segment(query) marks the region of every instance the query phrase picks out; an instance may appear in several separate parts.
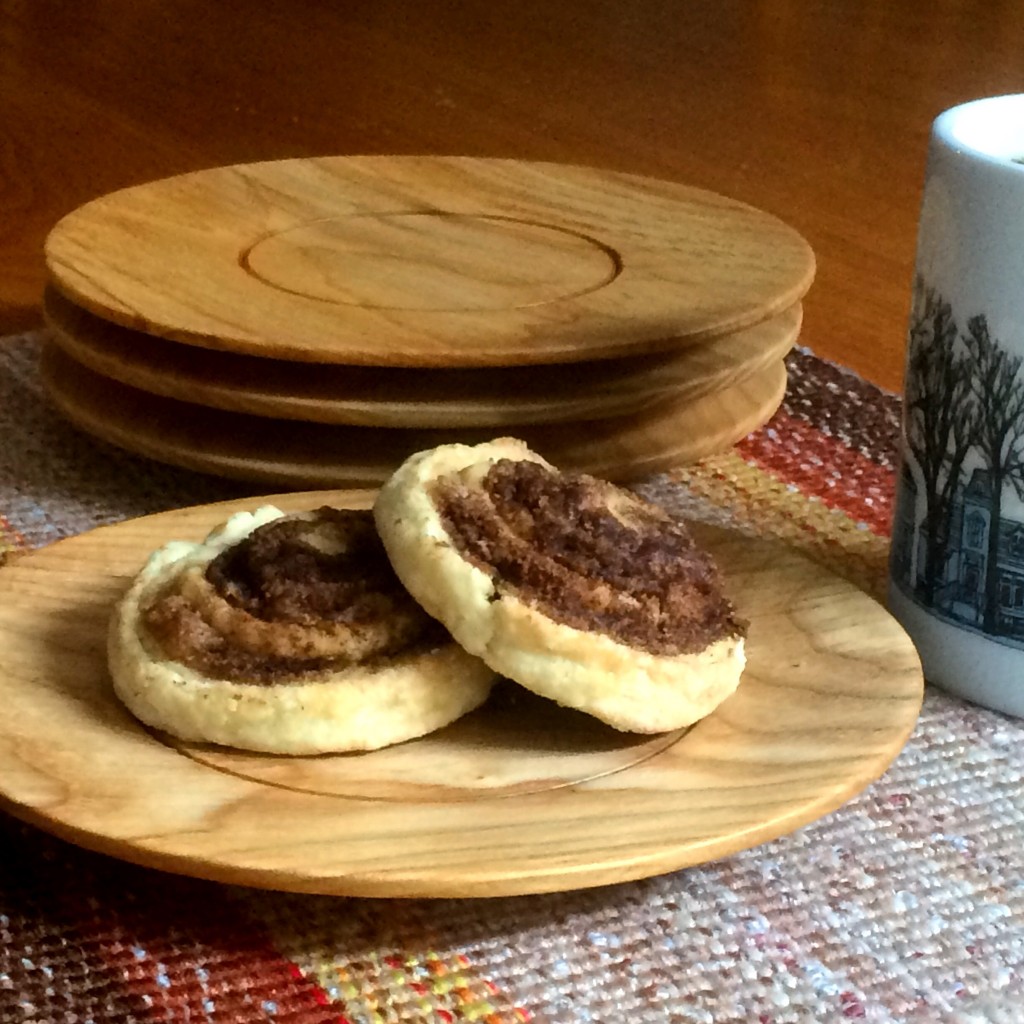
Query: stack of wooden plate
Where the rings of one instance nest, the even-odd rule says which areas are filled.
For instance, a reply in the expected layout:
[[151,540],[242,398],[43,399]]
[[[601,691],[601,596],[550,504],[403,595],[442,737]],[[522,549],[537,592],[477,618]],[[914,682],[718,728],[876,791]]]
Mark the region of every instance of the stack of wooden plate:
[[441,443],[517,435],[559,466],[620,480],[661,470],[727,447],[766,420],[780,403],[786,380],[783,358],[800,331],[800,302],[815,273],[812,251],[796,232],[769,215],[721,196],[659,180],[580,167],[471,158],[372,156],[293,160],[228,167],[167,179],[104,196],[69,214],[52,230],[45,247],[50,280],[44,304],[53,339],[44,352],[44,378],[53,400],[73,422],[102,439],[156,459],[216,474],[289,486],[373,486],[411,452]]

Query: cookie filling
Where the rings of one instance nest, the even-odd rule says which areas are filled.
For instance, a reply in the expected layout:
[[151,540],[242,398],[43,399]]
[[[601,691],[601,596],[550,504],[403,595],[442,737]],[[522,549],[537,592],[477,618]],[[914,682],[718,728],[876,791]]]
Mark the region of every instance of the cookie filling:
[[662,510],[625,491],[588,476],[560,474],[537,462],[504,459],[495,463],[478,482],[454,474],[437,480],[431,497],[459,554],[493,578],[496,600],[510,593],[557,621],[577,629],[600,632],[626,645],[658,655],[699,653],[718,640],[743,637],[746,628],[723,593],[720,575],[710,556],[698,548],[686,527]]
[[142,624],[165,655],[209,677],[273,685],[286,678],[308,678],[357,664],[369,667],[388,658],[421,652],[448,639],[441,628],[418,607],[396,578],[377,535],[370,511],[324,509],[274,520],[226,550],[206,565],[187,568],[142,608]]

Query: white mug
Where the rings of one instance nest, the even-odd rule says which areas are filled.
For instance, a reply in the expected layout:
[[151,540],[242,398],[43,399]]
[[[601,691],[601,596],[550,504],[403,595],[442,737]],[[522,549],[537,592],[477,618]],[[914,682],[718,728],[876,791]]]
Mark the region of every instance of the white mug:
[[1024,717],[1024,94],[981,99],[950,109],[934,120],[919,229],[913,302],[908,333],[901,458],[891,547],[889,607],[916,643],[927,680],[989,708]]

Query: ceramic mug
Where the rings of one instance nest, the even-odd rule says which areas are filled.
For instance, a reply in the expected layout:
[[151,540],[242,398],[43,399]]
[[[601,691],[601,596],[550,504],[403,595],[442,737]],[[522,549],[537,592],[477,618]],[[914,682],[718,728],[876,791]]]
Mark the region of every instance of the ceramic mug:
[[907,344],[901,459],[892,532],[889,607],[917,645],[927,680],[977,703],[1024,717],[1024,94],[980,99],[945,111],[933,124],[921,211],[914,288]]

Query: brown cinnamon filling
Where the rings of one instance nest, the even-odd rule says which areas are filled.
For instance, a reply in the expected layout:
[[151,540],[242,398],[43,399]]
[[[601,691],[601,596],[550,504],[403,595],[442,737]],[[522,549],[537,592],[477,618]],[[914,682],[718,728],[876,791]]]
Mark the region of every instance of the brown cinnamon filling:
[[552,619],[578,629],[601,632],[626,645],[660,655],[697,653],[719,639],[742,637],[747,629],[722,591],[720,573],[709,555],[698,548],[686,527],[660,509],[619,488],[587,476],[560,474],[532,461],[499,460],[477,485],[471,486],[455,475],[437,481],[432,496],[446,529],[462,556],[493,577],[497,599],[507,592],[536,607]]
[[323,508],[311,513],[285,517],[266,524],[217,556],[202,572],[181,574],[141,612],[145,628],[168,657],[212,678],[268,684],[294,677],[311,677],[355,664],[372,667],[383,659],[430,648],[449,639],[442,629],[418,607],[397,579],[384,552],[369,512]]

